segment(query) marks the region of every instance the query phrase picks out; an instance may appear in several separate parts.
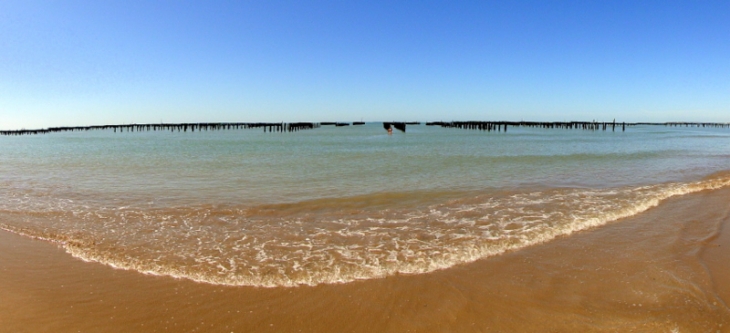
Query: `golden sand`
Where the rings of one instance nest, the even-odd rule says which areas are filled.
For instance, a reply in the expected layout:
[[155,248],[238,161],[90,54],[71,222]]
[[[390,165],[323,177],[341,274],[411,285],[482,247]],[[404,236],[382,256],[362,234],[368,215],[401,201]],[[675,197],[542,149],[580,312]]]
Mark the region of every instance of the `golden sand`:
[[730,332],[730,189],[702,192],[670,199],[645,213],[604,226],[503,255],[427,274],[400,276],[342,284],[287,288],[224,287],[116,269],[75,259],[54,244],[0,231],[0,332],[418,332]]

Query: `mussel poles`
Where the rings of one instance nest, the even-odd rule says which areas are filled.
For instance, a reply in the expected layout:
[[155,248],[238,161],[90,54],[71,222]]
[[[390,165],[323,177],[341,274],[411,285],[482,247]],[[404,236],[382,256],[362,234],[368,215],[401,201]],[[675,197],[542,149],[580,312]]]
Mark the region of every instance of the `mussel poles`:
[[[594,121],[588,122],[573,121],[567,122],[538,122],[522,121],[518,122],[502,121],[471,121],[431,122],[425,124],[428,126],[439,126],[449,128],[457,128],[471,130],[506,132],[510,126],[517,127],[553,129],[579,129],[593,131],[606,131],[610,127],[615,133],[615,128],[617,124],[614,118],[613,122],[598,122]],[[629,126],[637,124],[623,123],[621,124],[623,131]],[[642,125],[648,125],[648,123],[642,123]],[[659,124],[650,124],[654,126]]]
[[[191,132],[248,129],[261,128],[263,132],[296,132],[301,130],[318,128],[322,125],[334,125],[338,127],[350,126],[349,123],[328,122],[324,123],[311,123],[307,122],[291,123],[186,123],[168,124],[164,123],[152,124],[130,124],[63,127],[52,127],[44,129],[25,130],[0,130],[0,135],[7,136],[30,135],[65,132],[71,132],[97,130],[107,130],[111,129],[114,133],[154,131],[187,132],[189,128]],[[507,132],[508,127],[516,127],[575,130],[580,129],[594,131],[601,130],[606,131],[610,125],[613,133],[619,125],[624,133],[627,127],[641,125],[675,127],[730,128],[730,123],[710,123],[676,122],[654,123],[617,123],[615,119],[611,122],[584,122],[580,121],[558,122],[541,122],[521,121],[517,122],[503,121],[477,121],[427,122],[426,126],[439,126],[449,128],[457,128],[471,130]],[[416,122],[383,122],[384,128],[394,127],[404,132],[407,124],[421,124]]]

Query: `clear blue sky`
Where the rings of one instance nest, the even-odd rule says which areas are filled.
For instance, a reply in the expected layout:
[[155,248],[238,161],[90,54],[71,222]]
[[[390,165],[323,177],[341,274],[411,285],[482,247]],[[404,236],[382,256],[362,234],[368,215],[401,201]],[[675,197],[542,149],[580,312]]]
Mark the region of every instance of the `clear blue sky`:
[[130,1],[60,1],[0,0],[0,129],[37,128],[52,126],[160,122],[247,121],[504,120],[529,120],[712,121],[730,122],[730,1],[407,1]]

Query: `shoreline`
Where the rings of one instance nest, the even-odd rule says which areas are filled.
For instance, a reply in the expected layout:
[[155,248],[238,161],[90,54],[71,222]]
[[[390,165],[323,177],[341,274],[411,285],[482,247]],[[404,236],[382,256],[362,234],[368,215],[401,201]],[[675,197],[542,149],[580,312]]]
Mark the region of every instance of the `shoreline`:
[[163,276],[151,276],[76,259],[54,244],[0,231],[0,332],[87,332],[163,331],[248,332],[338,332],[342,331],[371,332],[577,331],[726,332],[730,330],[730,280],[730,205],[730,188],[725,188],[670,198],[648,211],[613,223],[479,261],[421,275],[401,275],[341,284],[279,288],[233,287],[206,284]]

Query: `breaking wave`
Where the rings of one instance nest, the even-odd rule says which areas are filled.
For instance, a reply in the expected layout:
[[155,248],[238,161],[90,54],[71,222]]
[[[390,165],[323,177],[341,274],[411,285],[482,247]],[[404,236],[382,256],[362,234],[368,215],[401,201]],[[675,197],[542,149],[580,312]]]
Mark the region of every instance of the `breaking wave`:
[[86,199],[61,199],[51,194],[12,190],[2,195],[0,206],[0,227],[12,232],[57,242],[70,254],[81,259],[150,274],[170,276],[214,284],[271,287],[344,283],[357,280],[379,278],[397,274],[419,274],[447,268],[548,241],[560,236],[599,226],[644,212],[670,197],[730,186],[730,174],[721,173],[699,181],[601,189],[563,188],[504,191],[433,193],[429,192],[379,193],[348,198],[315,200],[290,204],[246,206],[203,204],[191,206],[162,207],[151,205],[105,206]]

